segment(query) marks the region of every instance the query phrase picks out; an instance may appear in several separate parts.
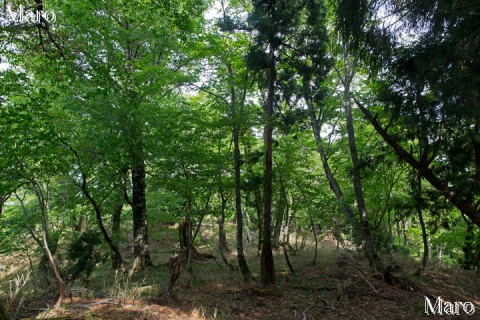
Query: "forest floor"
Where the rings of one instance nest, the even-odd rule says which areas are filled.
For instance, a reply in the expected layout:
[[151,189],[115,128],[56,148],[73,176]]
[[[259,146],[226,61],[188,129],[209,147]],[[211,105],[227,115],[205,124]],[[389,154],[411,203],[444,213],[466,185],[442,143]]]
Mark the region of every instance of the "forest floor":
[[[288,256],[295,270],[295,276],[289,273],[282,250],[275,250],[276,286],[264,287],[259,284],[259,260],[254,243],[246,245],[248,263],[256,281],[243,285],[239,271],[230,271],[222,263],[215,249],[216,229],[207,225],[202,233],[202,240],[197,246],[200,252],[211,252],[217,259],[193,262],[193,276],[183,270],[178,284],[174,289],[174,297],[166,299],[163,294],[168,274],[168,268],[163,265],[174,250],[176,237],[174,228],[159,229],[151,235],[151,253],[155,266],[136,274],[129,278],[117,275],[108,267],[108,262],[98,267],[87,282],[68,285],[68,295],[60,311],[53,311],[47,307],[54,304],[55,284],[51,284],[51,295],[27,294],[27,285],[11,305],[10,313],[14,319],[150,320],[169,319],[381,319],[409,319],[416,318],[449,319],[480,319],[480,275],[476,272],[432,265],[424,272],[416,272],[419,264],[410,258],[399,256],[382,256],[385,264],[400,266],[395,273],[394,283],[390,285],[385,282],[382,274],[369,271],[367,263],[360,255],[335,246],[335,242],[323,239],[319,242],[317,262],[312,266],[314,251],[309,241],[306,248]],[[426,295],[434,303],[437,296],[446,301],[472,302],[477,310],[473,315],[467,316],[460,307],[460,316],[425,315],[425,299]],[[7,296],[11,289],[9,280],[20,274],[19,264],[10,257],[0,257],[0,261],[6,268],[0,276],[3,291]],[[232,264],[237,261],[233,252],[230,257]],[[16,273],[12,273],[13,265],[17,266]],[[234,248],[232,239],[229,245]]]

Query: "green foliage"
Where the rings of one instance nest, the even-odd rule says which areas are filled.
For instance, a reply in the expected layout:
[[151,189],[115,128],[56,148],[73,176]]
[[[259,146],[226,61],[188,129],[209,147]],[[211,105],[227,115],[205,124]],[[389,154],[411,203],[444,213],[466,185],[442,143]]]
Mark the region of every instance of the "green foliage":
[[101,257],[99,252],[95,251],[95,247],[101,243],[100,235],[95,231],[88,230],[79,235],[79,237],[72,241],[67,250],[67,258],[71,263],[68,269],[68,273],[73,280],[81,274],[84,274],[87,278],[94,271],[96,264],[100,261]]
[[184,213],[182,209],[182,205],[184,204],[185,200],[183,197],[175,195],[174,193],[168,191],[156,190],[152,190],[148,193],[147,198],[149,199],[148,204],[148,211],[151,213],[149,217],[149,223],[154,225],[159,224],[169,224],[174,223],[180,221]]
[[[256,212],[255,194],[262,197],[264,152],[261,128],[265,121],[266,69],[275,62],[274,168],[273,189],[274,207],[288,211],[291,223],[306,229],[313,226],[338,227],[346,234],[350,231],[349,222],[342,216],[323,171],[310,125],[317,122],[332,170],[344,193],[344,202],[350,207],[356,206],[351,184],[352,171],[342,111],[341,84],[332,68],[344,68],[344,44],[356,58],[357,77],[352,82],[352,94],[368,103],[377,118],[406,150],[455,191],[455,197],[478,204],[480,192],[479,174],[480,138],[478,32],[477,1],[407,1],[398,6],[398,1],[323,1],[317,0],[225,1],[222,16],[206,23],[202,13],[214,2],[187,0],[163,1],[48,1],[57,14],[57,22],[46,30],[18,24],[1,29],[0,57],[9,63],[9,68],[0,72],[0,199],[8,198],[0,212],[0,254],[29,250],[32,234],[40,239],[39,203],[31,186],[37,183],[45,190],[47,221],[52,248],[61,259],[70,233],[87,229],[67,246],[68,274],[90,276],[100,258],[100,241],[90,204],[82,193],[82,174],[86,174],[88,191],[98,202],[107,231],[114,212],[120,205],[122,226],[131,228],[132,168],[138,160],[145,166],[148,222],[157,233],[157,224],[172,224],[185,215],[200,216],[212,187],[213,195],[208,211],[215,217],[220,206],[220,193],[227,198],[225,212],[229,219],[233,211],[234,170],[231,142],[232,128],[239,128],[242,204],[248,212]],[[463,263],[467,229],[460,213],[423,181],[422,194],[416,193],[407,169],[366,122],[359,110],[354,109],[355,132],[365,197],[378,248],[416,255],[422,244],[416,209],[422,207],[433,255],[450,262]],[[378,21],[381,9],[399,16],[399,23],[388,27]],[[315,110],[313,120],[305,106],[308,99]],[[399,34],[417,33],[416,38],[400,39]],[[212,178],[218,174],[223,182],[212,185]],[[473,246],[478,246],[478,230],[474,232]],[[270,62],[268,44],[276,51]]]

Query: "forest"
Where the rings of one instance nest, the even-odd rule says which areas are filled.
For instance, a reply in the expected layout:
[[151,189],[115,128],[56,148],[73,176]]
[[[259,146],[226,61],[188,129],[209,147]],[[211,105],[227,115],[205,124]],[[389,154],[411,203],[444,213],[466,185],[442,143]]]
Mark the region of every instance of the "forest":
[[0,13],[0,320],[25,319],[353,319],[472,318],[478,317],[480,280],[480,1],[472,0],[2,0]]

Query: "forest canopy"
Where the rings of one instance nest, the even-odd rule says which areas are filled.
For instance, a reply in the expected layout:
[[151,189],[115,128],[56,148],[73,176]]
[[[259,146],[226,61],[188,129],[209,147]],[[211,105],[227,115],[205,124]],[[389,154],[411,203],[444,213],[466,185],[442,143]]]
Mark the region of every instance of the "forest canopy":
[[[81,1],[3,0],[0,27],[0,255],[18,257],[36,275],[38,290],[46,282],[55,287],[56,307],[60,307],[71,284],[89,279],[103,265],[131,277],[151,269],[166,276],[156,295],[171,297],[183,268],[192,273],[192,262],[216,257],[239,283],[257,282],[267,287],[279,282],[275,256],[285,256],[289,274],[296,274],[289,257],[304,249],[306,239],[316,246],[312,258],[316,264],[318,244],[326,235],[367,260],[370,269],[382,275],[388,284],[393,280],[388,256],[399,253],[416,260],[420,271],[435,263],[470,270],[480,268],[480,3],[476,0],[449,1],[445,0],[257,0]],[[213,254],[201,250],[204,228],[214,229]],[[157,241],[169,239],[169,245],[159,246]]]

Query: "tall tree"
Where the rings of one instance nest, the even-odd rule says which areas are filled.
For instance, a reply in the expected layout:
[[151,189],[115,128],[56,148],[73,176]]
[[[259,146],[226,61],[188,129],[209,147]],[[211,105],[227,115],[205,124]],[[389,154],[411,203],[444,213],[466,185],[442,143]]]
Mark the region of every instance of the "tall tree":
[[[23,186],[32,193],[37,201],[36,210],[39,214],[42,236],[41,240],[30,231],[32,237],[44,253],[57,282],[59,294],[54,308],[59,308],[63,300],[65,291],[65,285],[54,257],[54,251],[51,247],[48,219],[50,211],[49,200],[50,182],[54,177],[65,173],[67,169],[66,158],[55,138],[54,129],[50,120],[49,113],[52,108],[52,101],[46,99],[49,93],[55,94],[53,90],[40,81],[34,81],[36,73],[29,70],[16,71],[12,69],[2,74],[2,92],[0,129],[2,133],[2,150],[0,154],[0,163],[5,164],[0,167],[0,176],[5,180],[14,180],[9,182],[1,182],[0,187],[0,193],[5,194],[13,192]],[[25,207],[22,199],[21,206]],[[39,61],[32,57],[33,61]]]
[[265,149],[263,193],[263,228],[261,258],[261,280],[262,284],[267,285],[275,283],[275,274],[272,247],[272,242],[271,235],[272,231],[271,222],[273,167],[272,159],[273,145],[273,122],[275,86],[276,78],[276,62],[275,55],[281,40],[277,38],[277,32],[280,32],[279,25],[282,21],[280,15],[282,13],[277,10],[280,5],[277,0],[271,0],[269,1],[253,1],[254,8],[251,17],[251,21],[254,27],[258,30],[257,47],[252,50],[251,58],[255,55],[262,55],[263,63],[259,68],[264,70],[266,75],[265,84],[267,95],[265,103],[264,145]]
[[422,235],[423,248],[422,263],[422,270],[426,269],[427,264],[430,253],[428,238],[426,227],[423,214],[424,206],[424,202],[422,198],[422,185],[421,176],[417,173],[412,180],[412,190],[414,194],[415,201],[415,205],[421,229]]
[[[240,139],[245,126],[245,108],[247,97],[251,84],[251,74],[242,60],[248,47],[249,39],[249,33],[245,31],[244,21],[239,18],[238,11],[244,9],[234,2],[220,0],[221,14],[211,35],[209,35],[212,54],[210,63],[215,67],[216,77],[210,79],[210,88],[203,88],[203,90],[222,105],[228,109],[228,118],[227,122],[230,126],[232,135],[235,190],[236,245],[238,265],[244,281],[247,282],[253,279],[245,257],[243,242],[244,222],[242,204],[242,183],[241,168],[242,164]],[[221,86],[215,85],[217,80],[221,80]]]
[[[270,1],[253,1],[254,6],[251,18],[252,25],[257,31],[256,46],[251,50],[250,61],[256,60],[253,64],[266,73],[262,83],[266,91],[264,137],[265,145],[264,192],[263,227],[264,225],[262,253],[262,283],[267,284],[275,282],[273,260],[271,253],[271,219],[272,197],[272,151],[273,132],[276,115],[274,109],[280,109],[282,105],[289,105],[295,81],[295,75],[286,68],[282,67],[283,64],[288,65],[294,55],[306,56],[301,50],[296,51],[295,41],[302,41],[307,38],[305,34],[310,26],[316,23],[314,12],[319,14],[318,7],[322,8],[321,4],[314,1],[292,1],[274,0]],[[319,48],[318,43],[314,43],[312,47]]]
[[337,68],[335,68],[344,88],[343,99],[343,104],[346,120],[347,133],[349,144],[350,155],[353,168],[353,178],[357,207],[360,217],[360,224],[362,239],[362,246],[369,261],[371,266],[380,269],[381,265],[374,244],[372,236],[368,212],[367,211],[362,183],[360,162],[358,156],[355,134],[354,123],[352,108],[351,87],[357,67],[358,56],[355,55],[351,58],[348,38],[343,38],[343,73]]
[[[65,283],[61,276],[49,245],[49,236],[47,224],[48,202],[48,194],[44,194],[49,190],[42,190],[42,188],[38,182],[34,180],[31,180],[33,190],[38,201],[40,212],[42,231],[43,248],[48,258],[48,260],[54,274],[58,287],[59,295],[55,304],[55,308],[60,308],[64,298],[65,294]],[[48,182],[46,182],[46,187],[44,188],[48,188]]]
[[[328,49],[330,40],[327,34],[327,9],[323,1],[310,0],[306,2],[305,18],[302,25],[291,43],[291,50],[289,62],[291,66],[300,77],[299,83],[294,86],[294,93],[305,101],[308,115],[315,140],[317,149],[321,159],[324,172],[330,187],[337,200],[340,210],[344,213],[345,219],[358,234],[358,221],[354,215],[352,207],[345,198],[342,188],[332,169],[328,150],[337,131],[338,116],[336,112],[337,106],[329,100],[329,92],[336,83],[328,77],[332,64],[332,60],[329,56]],[[321,133],[330,127],[329,141],[325,142]],[[287,85],[292,86],[290,81]]]
[[[149,142],[153,124],[158,121],[158,105],[171,94],[173,87],[183,80],[181,69],[187,66],[190,59],[184,53],[189,44],[188,38],[201,18],[204,2],[179,1],[175,4],[167,3],[105,1],[101,3],[81,3],[55,2],[55,11],[63,16],[62,23],[52,28],[47,22],[40,25],[39,37],[41,53],[51,60],[42,67],[50,66],[55,72],[55,85],[62,88],[58,105],[71,122],[78,125],[91,124],[84,131],[83,140],[79,140],[73,129],[59,123],[66,143],[73,146],[85,163],[84,169],[95,168],[96,172],[112,170],[116,177],[127,169],[130,173],[131,201],[134,230],[134,256],[133,271],[151,265],[148,241],[146,194],[146,168],[158,146]],[[22,61],[19,57],[20,64],[26,65],[26,59]],[[17,41],[18,46],[25,46],[22,41]],[[160,21],[157,16],[166,17]]]
[[[340,1],[338,8],[338,25],[345,36],[349,35],[353,37],[356,48],[360,48],[363,56],[371,68],[372,77],[380,80],[375,84],[376,100],[381,102],[381,108],[370,107],[371,99],[359,95],[355,102],[376,130],[401,158],[416,170],[474,223],[480,226],[479,175],[480,162],[478,138],[480,118],[476,102],[478,95],[477,88],[480,82],[478,74],[478,51],[480,36],[476,31],[480,23],[470,13],[479,8],[478,2],[471,0],[452,2],[440,0],[419,3],[407,2],[399,6],[397,1],[374,1],[368,7],[365,1]],[[409,144],[413,147],[419,134],[425,142],[421,156],[415,158],[409,150]],[[386,26],[376,22],[386,15],[393,14],[401,18]],[[462,156],[462,150],[466,148],[473,150],[473,157]],[[415,30],[417,37],[405,37],[406,30]],[[349,19],[356,8],[362,13],[357,18]],[[418,121],[419,114],[423,118]]]

